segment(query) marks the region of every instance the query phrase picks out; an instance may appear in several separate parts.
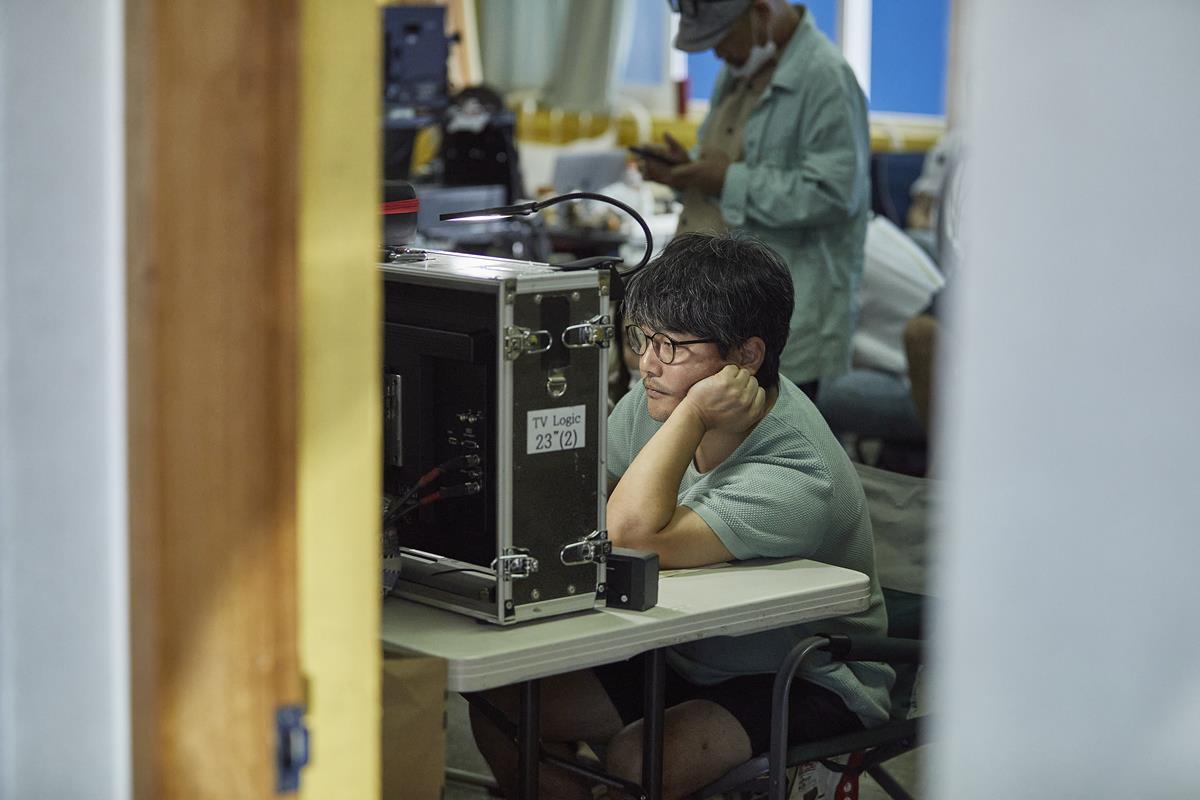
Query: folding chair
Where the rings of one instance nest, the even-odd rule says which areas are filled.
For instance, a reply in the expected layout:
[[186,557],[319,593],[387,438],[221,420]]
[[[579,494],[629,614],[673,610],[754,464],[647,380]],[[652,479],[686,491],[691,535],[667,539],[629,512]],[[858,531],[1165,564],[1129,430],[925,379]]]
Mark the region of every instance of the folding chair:
[[[856,464],[865,491],[875,536],[877,570],[890,620],[887,637],[820,635],[807,638],[796,645],[777,670],[772,699],[771,745],[768,753],[758,755],[692,795],[695,800],[728,794],[784,800],[788,794],[787,769],[808,762],[819,762],[837,772],[853,777],[866,772],[893,800],[912,800],[912,795],[890,775],[883,763],[921,745],[928,716],[910,718],[917,673],[922,656],[923,580],[927,564],[926,539],[928,508],[933,487],[932,481]],[[864,731],[787,747],[787,709],[791,683],[806,659],[823,652],[838,661],[882,661],[897,667],[897,680],[892,692],[892,718],[886,723]],[[856,754],[844,763],[833,759]]]
[[[921,657],[920,640],[885,637],[853,637],[841,635],[817,635],[801,641],[789,654],[777,672],[773,691],[770,751],[745,762],[693,795],[696,800],[732,793],[750,797],[766,796],[772,800],[785,800],[788,793],[787,769],[808,762],[820,762],[842,775],[868,773],[893,800],[912,800],[912,796],[884,768],[883,763],[924,743],[921,737],[926,717],[909,718],[897,717],[882,725],[863,731],[787,747],[787,707],[791,684],[797,671],[806,659],[819,652],[827,652],[832,659],[844,661],[882,661],[891,664],[918,664]],[[834,761],[838,756],[855,756],[845,763]]]

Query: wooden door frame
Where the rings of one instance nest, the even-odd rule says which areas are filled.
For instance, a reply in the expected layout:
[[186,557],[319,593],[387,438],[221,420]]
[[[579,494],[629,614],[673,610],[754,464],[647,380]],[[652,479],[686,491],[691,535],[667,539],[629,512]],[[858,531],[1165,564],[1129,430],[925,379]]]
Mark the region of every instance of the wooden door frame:
[[375,800],[379,793],[379,279],[379,14],[375,0],[220,0],[199,4],[157,0],[126,0],[128,330],[133,772],[136,799],[272,797],[274,793],[274,712],[277,705],[304,702],[313,739],[313,759],[302,775],[300,797]]
[[128,331],[132,721],[135,798],[268,797],[274,794],[275,707],[303,701],[296,640],[297,282],[299,79],[298,0],[177,3],[166,0],[126,0]]

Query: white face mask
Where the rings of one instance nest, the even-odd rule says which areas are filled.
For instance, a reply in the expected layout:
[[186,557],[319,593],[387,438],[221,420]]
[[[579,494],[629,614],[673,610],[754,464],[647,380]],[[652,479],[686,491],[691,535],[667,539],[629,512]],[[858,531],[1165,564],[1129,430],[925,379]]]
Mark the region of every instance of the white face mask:
[[730,73],[734,78],[742,79],[752,76],[758,72],[760,68],[776,56],[776,43],[769,39],[765,44],[757,44],[753,46],[744,63],[740,66],[726,65]]

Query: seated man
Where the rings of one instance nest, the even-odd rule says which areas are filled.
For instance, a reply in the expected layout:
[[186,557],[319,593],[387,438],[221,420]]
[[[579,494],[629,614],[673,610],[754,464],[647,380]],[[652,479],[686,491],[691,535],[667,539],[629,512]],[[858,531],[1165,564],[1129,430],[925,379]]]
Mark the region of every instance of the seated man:
[[[641,383],[622,398],[610,416],[608,435],[608,532],[615,545],[657,551],[663,568],[692,567],[754,557],[806,557],[860,571],[872,577],[869,609],[854,615],[736,638],[720,637],[673,647],[668,652],[665,727],[664,790],[667,798],[687,795],[768,747],[771,690],[774,672],[792,645],[814,630],[884,634],[887,620],[874,568],[872,535],[863,492],[851,463],[809,399],[778,370],[794,300],[790,272],[774,252],[753,240],[687,233],[676,238],[629,285],[625,300],[626,332],[640,358]],[[602,745],[609,772],[640,783],[643,672],[640,658],[545,680],[542,685],[542,737],[547,746],[568,755],[577,740]],[[790,730],[794,742],[849,732],[887,720],[891,670],[883,664],[822,664],[802,673],[791,691]],[[516,750],[485,717],[472,711],[475,738],[503,788],[513,795]],[[560,770],[542,766],[543,797],[591,797],[585,780]],[[497,690],[489,698],[515,717],[516,690]]]

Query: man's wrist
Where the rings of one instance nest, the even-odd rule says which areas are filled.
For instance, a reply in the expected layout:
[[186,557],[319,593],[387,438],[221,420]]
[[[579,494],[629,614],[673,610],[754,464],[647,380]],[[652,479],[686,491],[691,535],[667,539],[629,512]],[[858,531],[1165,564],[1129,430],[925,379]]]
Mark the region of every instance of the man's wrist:
[[673,415],[677,414],[681,414],[681,424],[687,425],[694,428],[701,437],[708,431],[708,425],[701,411],[695,402],[689,397],[685,396],[678,406],[677,406]]

